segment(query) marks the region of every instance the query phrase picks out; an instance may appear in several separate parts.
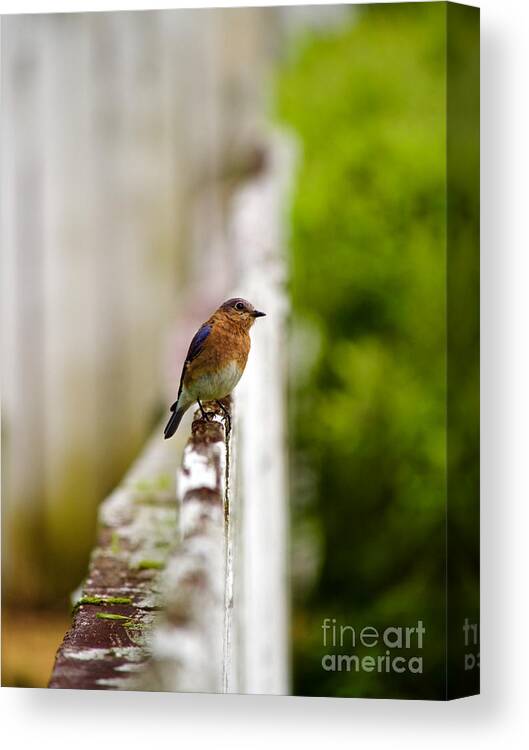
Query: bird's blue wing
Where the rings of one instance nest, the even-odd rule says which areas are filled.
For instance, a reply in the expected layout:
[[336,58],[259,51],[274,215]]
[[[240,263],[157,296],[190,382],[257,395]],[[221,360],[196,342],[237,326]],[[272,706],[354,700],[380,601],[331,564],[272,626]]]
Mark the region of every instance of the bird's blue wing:
[[202,325],[195,335],[191,342],[186,359],[186,363],[192,362],[200,353],[202,350],[205,342],[211,331],[212,325],[207,323]]
[[208,323],[204,323],[196,333],[191,342],[182,371],[179,387],[177,401],[172,405],[171,410],[176,409],[182,388],[184,376],[188,365],[199,355],[203,348],[205,342],[211,331],[212,326]]

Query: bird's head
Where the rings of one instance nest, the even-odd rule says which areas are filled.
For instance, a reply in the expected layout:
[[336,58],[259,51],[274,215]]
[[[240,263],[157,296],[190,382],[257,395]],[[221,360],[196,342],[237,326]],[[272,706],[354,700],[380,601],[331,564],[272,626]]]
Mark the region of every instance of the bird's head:
[[242,298],[232,298],[223,303],[219,308],[218,312],[232,321],[247,330],[252,326],[256,318],[265,316],[265,313],[258,310],[249,302]]

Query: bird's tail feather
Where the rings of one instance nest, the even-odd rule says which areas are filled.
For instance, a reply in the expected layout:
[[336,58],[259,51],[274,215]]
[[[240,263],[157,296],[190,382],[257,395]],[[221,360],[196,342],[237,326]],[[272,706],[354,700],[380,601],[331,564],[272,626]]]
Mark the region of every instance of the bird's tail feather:
[[171,407],[172,414],[164,430],[164,438],[167,439],[173,436],[177,429],[184,414],[188,407],[183,407],[177,408],[178,402],[175,402]]

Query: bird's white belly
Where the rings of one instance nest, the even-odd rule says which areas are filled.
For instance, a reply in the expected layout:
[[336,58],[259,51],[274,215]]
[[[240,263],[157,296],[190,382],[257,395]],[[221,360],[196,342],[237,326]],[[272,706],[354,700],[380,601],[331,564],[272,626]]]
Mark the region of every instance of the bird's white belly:
[[191,387],[187,388],[189,395],[194,399],[199,399],[204,401],[221,399],[230,394],[237,384],[242,375],[242,371],[234,360],[230,364],[216,372],[202,375],[195,379]]

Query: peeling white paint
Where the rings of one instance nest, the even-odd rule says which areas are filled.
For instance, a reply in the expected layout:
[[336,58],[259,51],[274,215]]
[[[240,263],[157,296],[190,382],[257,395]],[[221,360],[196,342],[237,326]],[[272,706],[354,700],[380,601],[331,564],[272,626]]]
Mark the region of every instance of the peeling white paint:
[[121,664],[115,667],[115,671],[126,672],[141,672],[144,667],[144,663],[138,663],[129,662]]
[[216,447],[212,449],[211,455],[207,456],[200,453],[193,449],[193,446],[188,445],[184,452],[183,464],[177,478],[178,496],[183,499],[189,491],[205,488],[213,491],[217,489],[219,480],[217,468],[215,464],[215,459],[219,460],[219,453]]
[[95,648],[91,648],[80,650],[66,649],[62,652],[66,658],[82,661],[86,661],[103,660],[111,658],[123,658],[132,661],[138,661],[145,658],[145,651],[141,648],[134,645],[129,647]]
[[217,525],[221,522],[224,516],[223,508],[220,503],[210,503],[204,502],[198,499],[188,499],[183,505],[180,514],[180,529],[183,538],[188,537],[206,523]]

